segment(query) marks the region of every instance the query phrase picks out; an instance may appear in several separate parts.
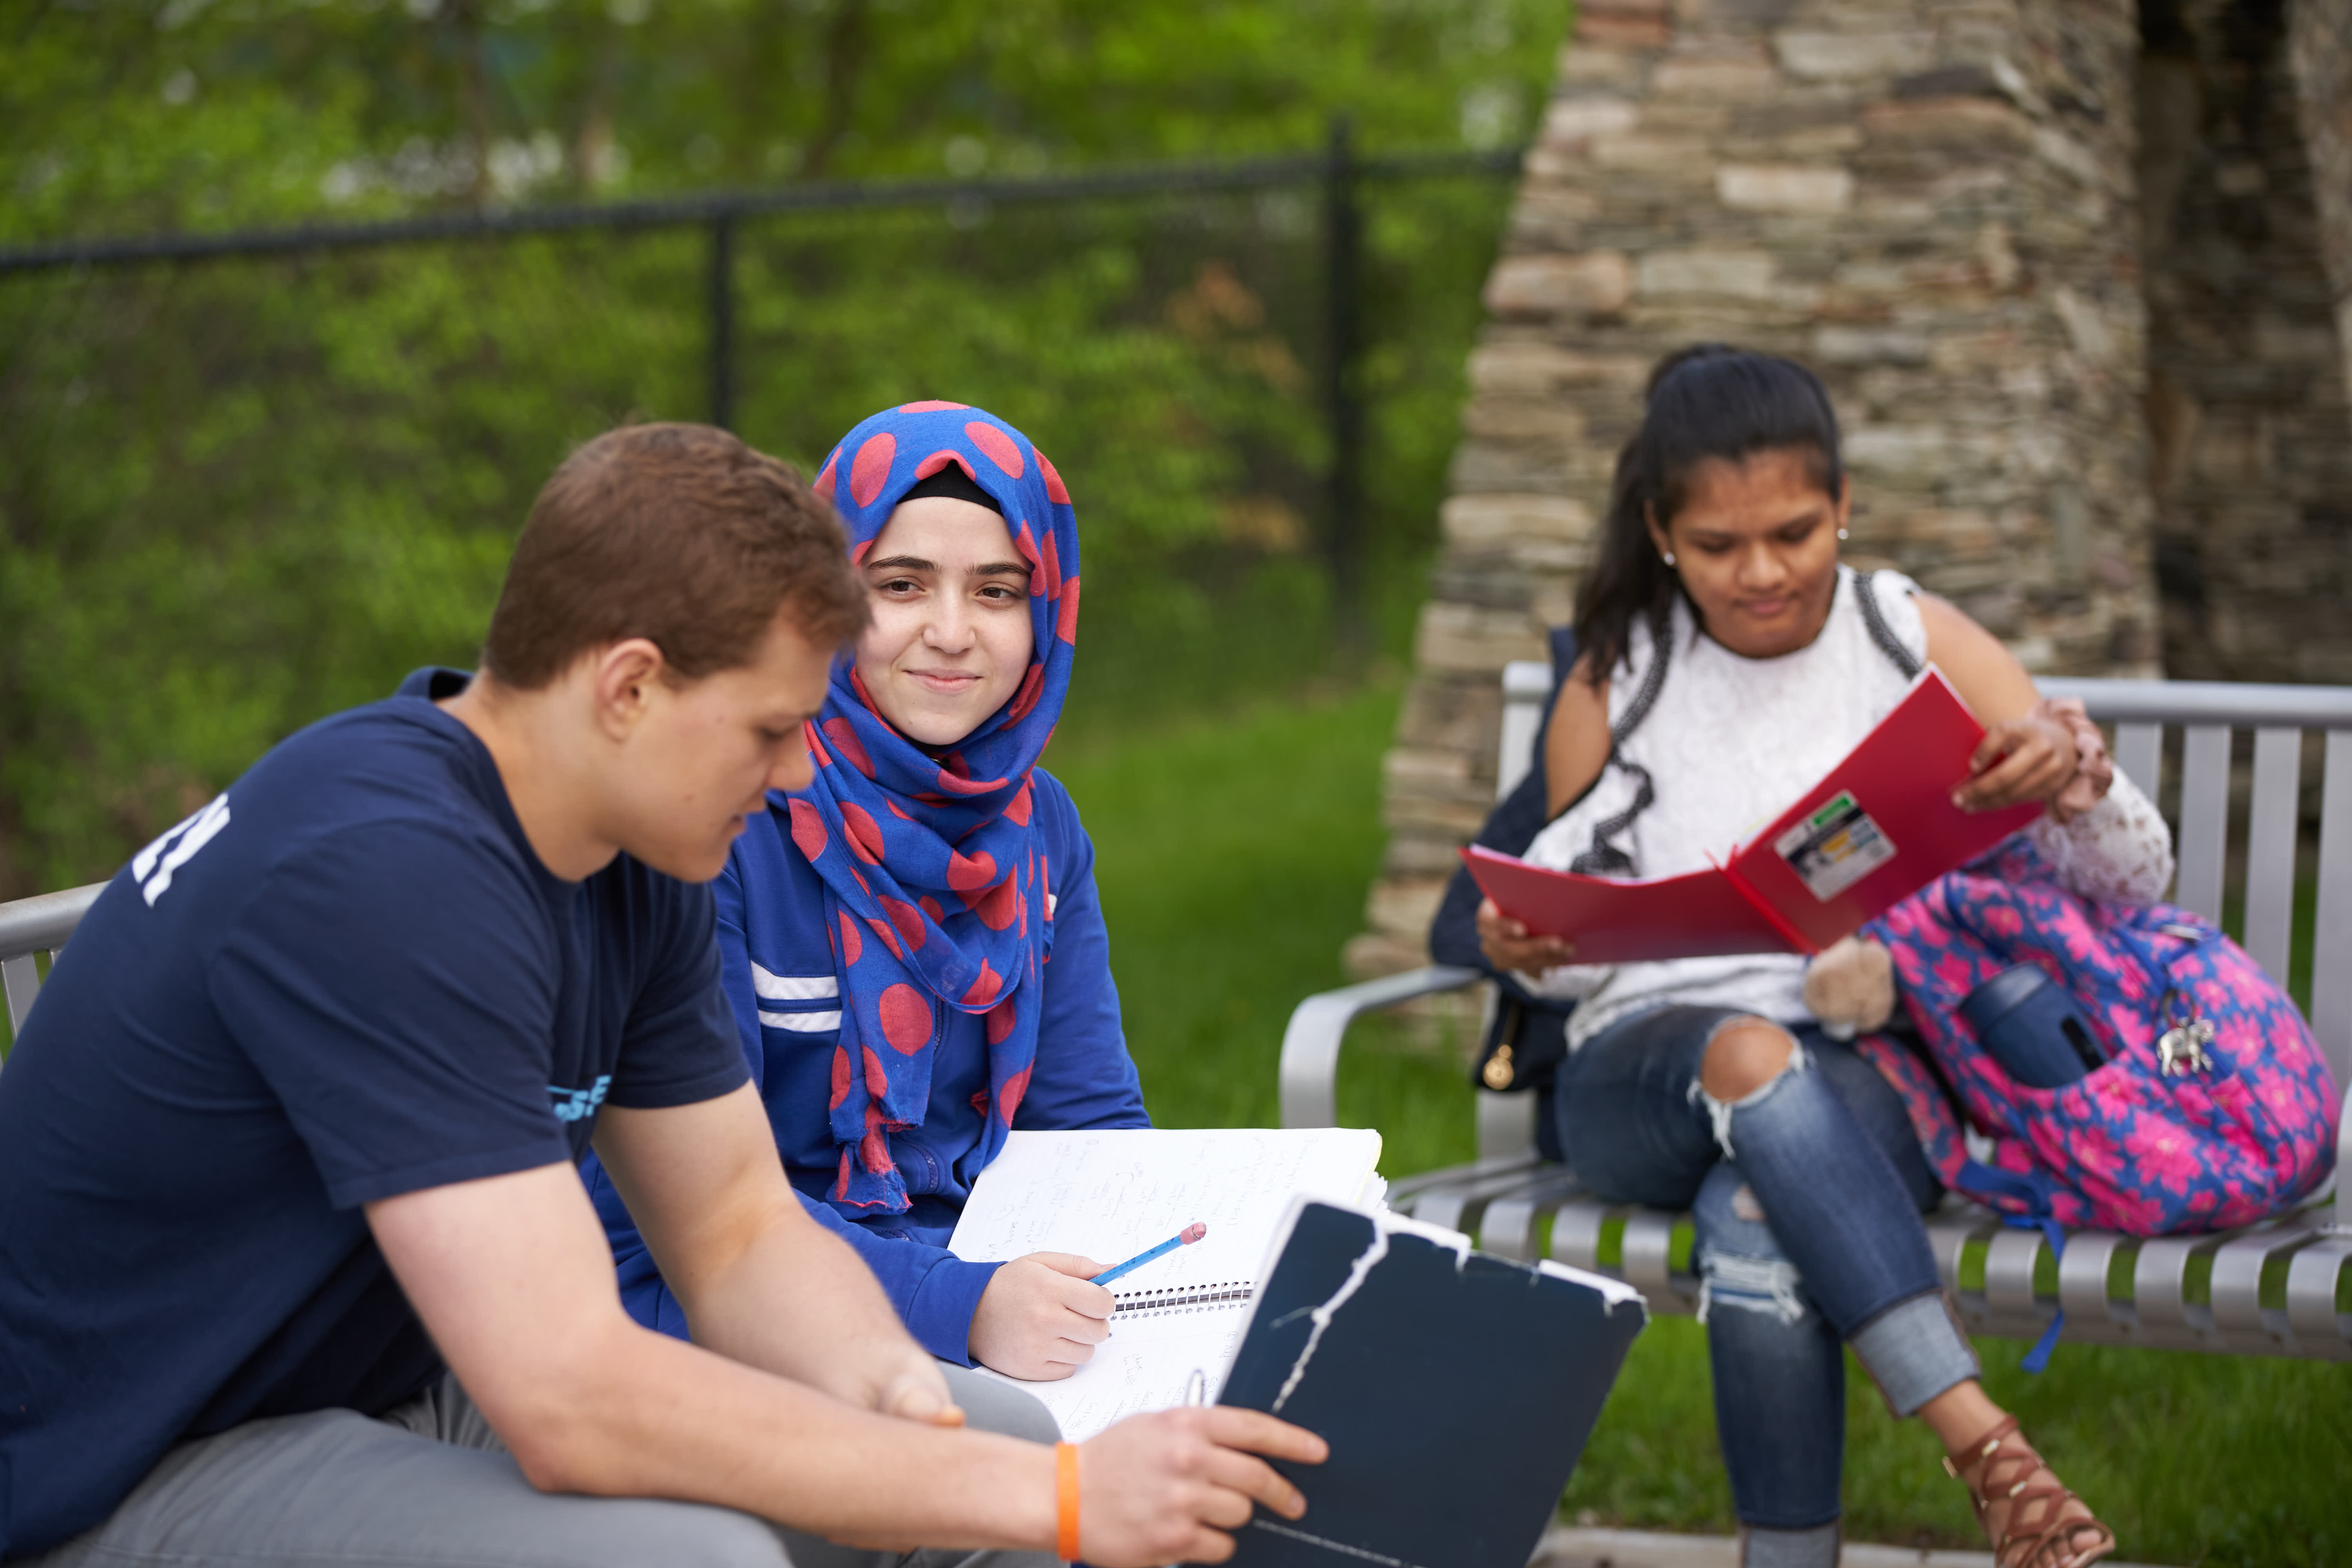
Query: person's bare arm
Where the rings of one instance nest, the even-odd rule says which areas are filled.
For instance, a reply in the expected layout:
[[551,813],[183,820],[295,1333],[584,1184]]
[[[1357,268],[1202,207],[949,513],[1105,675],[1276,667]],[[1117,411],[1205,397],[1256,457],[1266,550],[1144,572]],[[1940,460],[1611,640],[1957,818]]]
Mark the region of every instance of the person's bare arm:
[[1556,695],[1546,734],[1544,760],[1547,793],[1547,817],[1557,817],[1597,780],[1612,750],[1608,718],[1609,681],[1592,679],[1589,656],[1578,659]]
[[1965,810],[1982,811],[2028,801],[2048,801],[2067,786],[2080,764],[2074,736],[2063,724],[2031,713],[2039,697],[2031,678],[2008,648],[1948,601],[1923,593],[1916,600],[1926,632],[1927,658],[1941,670],[1988,731],[1970,760],[1971,777],[1954,791],[1954,803]]
[[[1548,817],[1556,817],[1592,784],[1608,761],[1612,745],[1608,721],[1608,681],[1591,682],[1590,659],[1580,658],[1557,692],[1545,737],[1544,762]],[[1482,953],[1496,970],[1534,974],[1574,961],[1574,943],[1564,938],[1529,933],[1523,922],[1503,914],[1490,899],[1482,900],[1475,917]]]
[[[575,1170],[560,1164],[412,1193],[367,1205],[367,1218],[394,1270],[453,1371],[541,1489],[669,1498],[730,1506],[838,1540],[900,1549],[919,1545],[1050,1548],[1055,1537],[1054,1465],[1049,1448],[879,1414],[782,1374],[640,1329],[621,1310],[609,1250]],[[734,1155],[745,1115],[778,1187],[782,1180],[757,1101],[747,1089],[703,1107],[625,1114],[604,1128],[615,1177],[648,1141],[656,1158],[624,1180],[623,1192],[661,1217],[638,1215],[665,1268],[677,1267],[709,1332],[772,1363],[811,1368],[818,1377],[919,1418],[944,1413],[937,1371],[904,1334],[864,1266],[792,1205],[751,1191],[698,1189],[695,1173],[731,1190],[746,1169]],[[1222,1561],[1254,1498],[1293,1518],[1303,1509],[1297,1492],[1253,1452],[1317,1463],[1326,1449],[1314,1436],[1255,1413],[1186,1411],[1134,1418],[1085,1446],[1083,1529],[1088,1558],[1114,1568],[1177,1560]],[[923,1361],[923,1373],[903,1380],[882,1371],[899,1364],[898,1341]],[[709,1148],[697,1159],[668,1160],[671,1131]],[[863,1281],[821,1287],[838,1254]],[[677,1214],[703,1207],[712,1219],[678,1226]],[[802,1287],[782,1280],[809,1263]]]
[[792,1378],[862,1407],[921,1419],[935,1419],[950,1401],[936,1363],[905,1331],[872,1273],[848,1245],[810,1218],[789,1186],[756,1092],[748,1085],[719,1100],[656,1111],[608,1106],[600,1113],[597,1150],[688,1321],[694,1342],[730,1359]]

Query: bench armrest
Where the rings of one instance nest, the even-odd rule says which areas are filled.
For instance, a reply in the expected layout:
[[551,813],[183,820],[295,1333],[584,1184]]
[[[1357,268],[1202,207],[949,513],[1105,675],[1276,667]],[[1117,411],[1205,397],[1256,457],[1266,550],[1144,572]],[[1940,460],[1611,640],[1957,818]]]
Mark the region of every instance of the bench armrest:
[[1349,1025],[1361,1013],[1386,1008],[1417,997],[1459,989],[1486,978],[1482,971],[1464,966],[1433,965],[1307,997],[1295,1010],[1285,1033],[1279,1068],[1281,1119],[1284,1128],[1336,1126],[1336,1072],[1342,1038]]

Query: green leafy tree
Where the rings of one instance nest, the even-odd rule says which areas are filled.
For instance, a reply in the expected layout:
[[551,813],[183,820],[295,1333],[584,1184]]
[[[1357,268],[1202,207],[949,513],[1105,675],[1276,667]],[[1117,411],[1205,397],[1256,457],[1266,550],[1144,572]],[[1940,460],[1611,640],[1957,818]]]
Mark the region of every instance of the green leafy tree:
[[[573,443],[620,419],[706,416],[705,236],[691,230],[625,230],[0,278],[0,896],[98,877],[305,721],[377,695],[420,662],[469,663],[514,531],[540,479]],[[1538,0],[609,0],[597,5],[528,0],[180,0],[144,5],[28,0],[0,17],[0,243],[352,221],[815,180],[1036,174],[1176,158],[1237,157],[1313,149],[1342,110],[1369,151],[1511,143],[1531,123],[1565,16]],[[1318,389],[1323,309],[1318,195],[1311,186],[1244,194],[773,217],[740,232],[736,423],[749,439],[813,468],[834,437],[873,407],[925,395],[985,404],[1029,429],[1071,480],[1087,526],[1087,646],[1074,718],[1097,722],[1323,669],[1332,643],[1328,587],[1313,553],[1328,460]],[[1373,410],[1364,527],[1389,642],[1417,597],[1481,282],[1509,191],[1488,178],[1368,189],[1368,348],[1359,370]]]

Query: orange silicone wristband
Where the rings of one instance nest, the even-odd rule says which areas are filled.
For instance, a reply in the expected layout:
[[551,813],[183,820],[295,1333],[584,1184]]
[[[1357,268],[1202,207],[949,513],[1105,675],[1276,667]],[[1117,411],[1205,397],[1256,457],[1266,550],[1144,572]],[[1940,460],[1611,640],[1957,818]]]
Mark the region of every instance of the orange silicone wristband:
[[1056,1444],[1057,1554],[1064,1563],[1076,1563],[1079,1557],[1079,1512],[1078,1447],[1071,1443],[1064,1442]]

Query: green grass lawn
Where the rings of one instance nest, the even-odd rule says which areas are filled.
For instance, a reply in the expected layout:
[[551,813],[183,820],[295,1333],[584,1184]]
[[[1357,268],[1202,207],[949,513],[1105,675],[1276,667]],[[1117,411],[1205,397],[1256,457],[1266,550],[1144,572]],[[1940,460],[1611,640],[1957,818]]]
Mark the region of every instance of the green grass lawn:
[[[1222,715],[1129,722],[1092,715],[1058,740],[1048,765],[1070,786],[1093,836],[1129,1037],[1156,1121],[1169,1126],[1272,1125],[1276,1121],[1276,1066],[1283,1025],[1300,996],[1340,983],[1339,945],[1361,927],[1364,896],[1381,854],[1379,764],[1394,721],[1399,689],[1386,681],[1351,694],[1253,704]],[[2122,1558],[2165,1563],[2318,1564],[2352,1562],[2352,1367],[2064,1345],[2040,1377],[2017,1370],[2023,1345],[1986,1341],[1987,1385],[2117,1531]],[[1562,1506],[1601,1522],[1651,1529],[1728,1531],[1733,1522],[1713,1430],[1703,1330],[1686,1319],[1660,1319],[1639,1341]],[[1980,1542],[1960,1488],[1942,1475],[1933,1440],[1915,1423],[1895,1423],[1859,1372],[1850,1374],[1846,1528],[1856,1540],[1972,1546]],[[1352,1036],[1341,1073],[1341,1120],[1383,1131],[1385,1173],[1393,1177],[1471,1154],[1471,1100],[1460,1068],[1412,1048],[1402,1033],[1364,1027]]]

